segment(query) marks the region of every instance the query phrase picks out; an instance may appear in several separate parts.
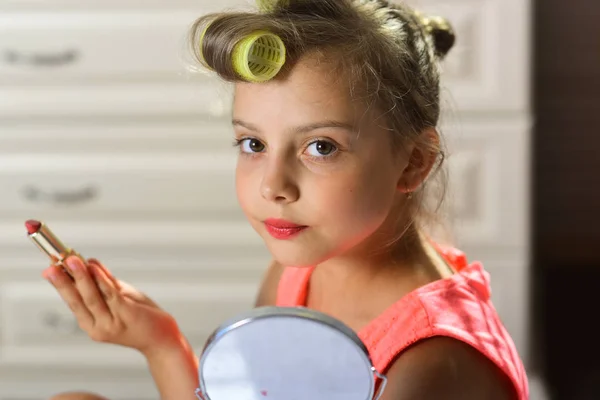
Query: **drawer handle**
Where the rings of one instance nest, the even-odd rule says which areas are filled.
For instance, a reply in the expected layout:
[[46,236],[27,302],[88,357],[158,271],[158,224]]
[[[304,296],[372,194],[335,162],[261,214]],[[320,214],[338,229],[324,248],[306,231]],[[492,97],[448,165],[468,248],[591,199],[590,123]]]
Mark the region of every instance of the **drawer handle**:
[[99,191],[95,188],[90,186],[79,190],[46,192],[36,187],[29,186],[24,189],[23,192],[24,197],[29,201],[34,202],[41,202],[59,204],[70,204],[68,205],[86,203],[96,199]]
[[62,316],[58,313],[54,312],[48,312],[42,316],[42,318],[44,325],[50,328],[54,331],[70,334],[78,334],[83,333],[76,320],[77,319]]
[[69,50],[58,53],[39,53],[25,54],[12,50],[5,50],[3,59],[4,59],[6,63],[13,65],[28,65],[36,67],[60,67],[75,63],[79,57],[79,52],[76,50]]

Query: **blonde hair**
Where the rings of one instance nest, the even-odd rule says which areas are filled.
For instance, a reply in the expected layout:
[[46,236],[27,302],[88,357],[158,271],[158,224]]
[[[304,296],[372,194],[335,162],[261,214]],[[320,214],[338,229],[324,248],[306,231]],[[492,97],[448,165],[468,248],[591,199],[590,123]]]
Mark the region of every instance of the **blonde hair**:
[[[351,85],[352,93],[357,94],[381,111],[396,144],[401,145],[407,141],[418,141],[423,138],[422,132],[427,128],[436,128],[440,117],[440,62],[454,45],[455,35],[449,22],[439,17],[427,17],[405,5],[384,0],[278,0],[256,12],[226,12],[209,14],[198,19],[192,27],[190,41],[196,61],[213,71],[225,81],[233,82],[246,80],[234,68],[232,58],[236,45],[254,32],[265,31],[277,35],[285,44],[286,62],[280,73],[281,77],[304,55],[310,52],[319,52],[336,61]],[[444,158],[443,143],[440,137],[440,143],[421,142],[439,155],[437,164],[427,182],[428,187],[434,173],[441,179],[435,187],[438,200],[435,210],[425,211],[431,199],[424,196],[425,184],[412,194],[410,211],[414,213],[413,221],[425,213],[435,217],[445,196],[446,176],[442,168]]]

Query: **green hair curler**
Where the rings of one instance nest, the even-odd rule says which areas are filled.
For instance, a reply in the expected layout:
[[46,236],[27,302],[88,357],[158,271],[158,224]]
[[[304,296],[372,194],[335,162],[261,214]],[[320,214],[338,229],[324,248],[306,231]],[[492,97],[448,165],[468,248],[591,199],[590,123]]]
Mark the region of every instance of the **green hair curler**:
[[285,63],[286,53],[285,45],[280,37],[267,31],[257,31],[250,34],[245,37],[235,45],[232,56],[232,62],[234,70],[238,74],[244,79],[250,82],[265,82],[275,77],[279,72]]
[[[285,63],[286,57],[286,49],[282,40],[279,36],[265,30],[260,30],[251,33],[239,40],[234,47],[231,58],[232,66],[235,72],[243,79],[250,82],[265,82],[275,77],[279,72]],[[201,59],[204,60],[204,64],[207,68],[212,69],[206,62],[202,53],[203,42],[205,35],[211,25],[209,23],[203,30],[199,39],[199,47]]]

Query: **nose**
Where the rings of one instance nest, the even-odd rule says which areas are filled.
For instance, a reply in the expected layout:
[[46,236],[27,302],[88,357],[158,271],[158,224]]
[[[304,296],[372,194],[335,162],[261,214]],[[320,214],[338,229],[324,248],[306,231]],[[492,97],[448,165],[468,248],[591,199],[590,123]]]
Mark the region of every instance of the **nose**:
[[260,189],[262,197],[268,201],[283,204],[292,203],[298,200],[300,194],[296,181],[295,183],[293,168],[285,164],[284,160],[273,160],[273,162],[268,163],[265,167]]

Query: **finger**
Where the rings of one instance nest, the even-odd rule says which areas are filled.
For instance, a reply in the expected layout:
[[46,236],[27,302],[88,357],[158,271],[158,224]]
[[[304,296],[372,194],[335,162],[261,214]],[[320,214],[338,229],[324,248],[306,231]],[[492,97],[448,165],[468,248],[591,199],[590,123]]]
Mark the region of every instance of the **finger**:
[[119,282],[103,263],[102,263],[98,260],[94,258],[90,258],[89,260],[88,258],[88,264],[92,264],[97,266],[103,271],[105,276],[110,280],[112,281],[113,285],[118,289],[120,285]]
[[63,271],[68,278],[72,281],[74,281],[73,277],[70,274],[62,265],[52,264],[50,264],[50,266],[44,270],[42,272],[42,276],[46,279],[48,280],[49,278],[50,273],[55,269],[59,269]]
[[119,297],[119,292],[117,287],[115,287],[114,282],[108,277],[104,271],[98,264],[94,263],[89,263],[89,269],[90,273],[95,281],[97,286],[109,308],[113,311],[118,301]]
[[160,307],[156,303],[146,296],[127,283],[119,280],[108,270],[108,268],[98,260],[94,258],[88,259],[88,265],[96,265],[103,271],[105,276],[112,281],[113,285],[121,296],[132,299],[139,302],[158,308]]
[[46,269],[44,274],[46,278],[55,288],[60,296],[71,310],[76,318],[80,326],[83,330],[90,329],[94,324],[94,318],[83,302],[83,301],[74,283],[62,268],[54,265],[47,269]]
[[88,267],[78,256],[71,256],[67,258],[66,263],[67,267],[75,279],[75,284],[84,303],[93,316],[96,325],[101,324],[106,324],[112,320],[112,315],[97,286],[96,282],[90,274]]
[[56,266],[52,264],[41,272],[43,273],[41,274],[43,278],[50,281],[50,276],[52,272],[56,267]]

